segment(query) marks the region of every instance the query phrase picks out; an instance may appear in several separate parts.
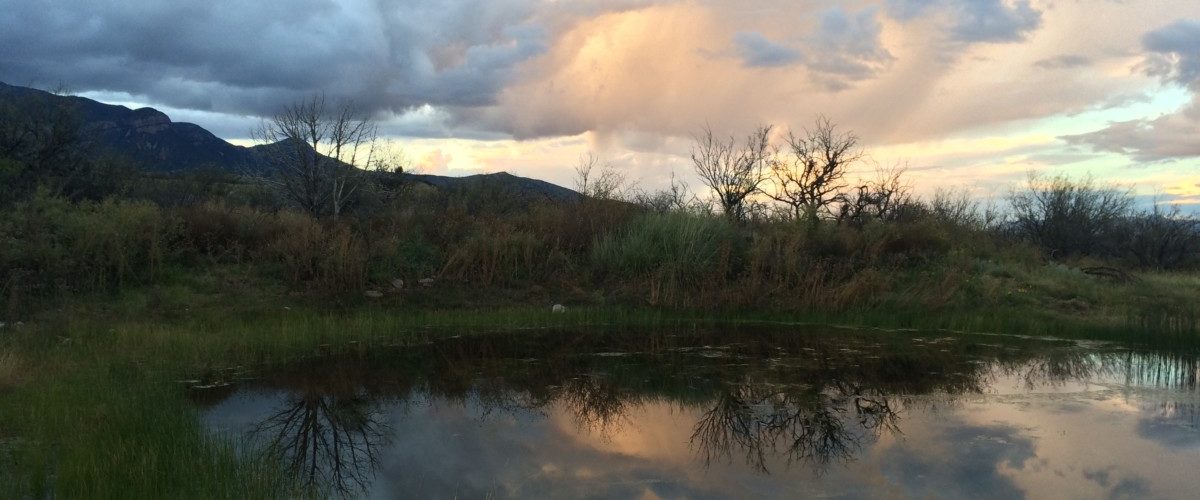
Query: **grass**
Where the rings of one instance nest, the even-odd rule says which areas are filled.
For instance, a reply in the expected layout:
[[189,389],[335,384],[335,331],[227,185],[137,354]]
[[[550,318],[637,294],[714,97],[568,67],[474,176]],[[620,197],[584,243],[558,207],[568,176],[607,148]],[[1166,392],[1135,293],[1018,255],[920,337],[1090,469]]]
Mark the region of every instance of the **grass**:
[[[1135,319],[1031,307],[1024,301],[986,309],[949,308],[933,315],[928,310],[889,308],[851,308],[836,312],[740,311],[628,308],[605,305],[572,305],[565,314],[551,314],[548,307],[513,304],[465,309],[425,307],[417,295],[407,304],[396,295],[389,302],[330,307],[286,295],[260,296],[262,288],[251,287],[249,292],[214,292],[226,282],[222,276],[182,277],[174,283],[70,302],[22,327],[5,329],[0,344],[0,438],[5,469],[0,474],[0,497],[164,498],[265,498],[311,494],[295,488],[273,462],[240,455],[232,444],[206,434],[179,381],[194,378],[209,383],[226,381],[247,370],[292,362],[326,353],[421,342],[438,335],[549,327],[625,328],[686,328],[698,325],[766,322],[796,324],[831,324],[858,327],[937,329],[1134,340],[1196,339],[1193,319],[1191,333],[1158,328],[1172,322],[1138,323]],[[1116,290],[1079,281],[1069,294],[1062,287],[1074,277],[1038,275],[1021,277],[1038,300],[1082,300],[1100,305],[1119,297],[1145,296],[1164,301],[1197,283],[1195,277],[1157,276]],[[462,292],[443,288],[441,295]]]
[[[180,380],[223,382],[249,371],[325,354],[423,342],[435,336],[528,328],[675,329],[741,323],[839,325],[848,327],[987,332],[1196,345],[1200,276],[1193,272],[1139,272],[1136,283],[1114,283],[1081,273],[1084,263],[1049,263],[1036,248],[977,231],[928,221],[905,225],[872,224],[859,229],[829,223],[803,229],[780,221],[742,227],[716,217],[686,213],[640,214],[618,205],[536,207],[522,213],[473,215],[452,205],[334,223],[295,214],[213,204],[171,210],[139,202],[72,203],[39,196],[0,216],[0,297],[6,305],[0,319],[29,323],[0,329],[0,497],[175,498],[268,498],[305,496],[272,461],[254,457],[205,432]],[[431,288],[412,285],[426,276],[437,278]],[[550,314],[554,302],[568,305],[566,314]],[[401,292],[390,287],[397,277],[410,284]],[[385,292],[378,300],[363,297],[367,289]]]

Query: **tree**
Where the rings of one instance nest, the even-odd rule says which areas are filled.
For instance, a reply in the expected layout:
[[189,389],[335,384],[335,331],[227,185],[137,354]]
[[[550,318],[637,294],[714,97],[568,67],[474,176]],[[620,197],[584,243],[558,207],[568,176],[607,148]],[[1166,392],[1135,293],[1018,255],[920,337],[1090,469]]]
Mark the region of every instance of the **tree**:
[[711,189],[726,216],[735,221],[742,221],[745,217],[745,199],[760,189],[758,188],[766,178],[765,170],[774,153],[769,144],[770,126],[760,126],[747,137],[744,144],[739,145],[734,137],[723,140],[715,136],[710,127],[706,127],[701,135],[697,137],[691,155],[695,168],[703,183]]
[[619,172],[615,171],[610,163],[602,161],[598,156],[589,153],[580,157],[575,168],[576,174],[575,188],[578,192],[590,198],[612,200],[621,197],[623,191],[627,181]]
[[839,199],[838,194],[846,187],[842,180],[847,168],[861,159],[863,155],[857,144],[859,139],[851,132],[839,133],[833,123],[826,117],[819,117],[813,128],[805,130],[804,137],[789,133],[787,156],[771,163],[771,191],[763,191],[767,196],[790,207],[791,214],[796,220],[806,219],[815,222],[823,212],[830,214],[832,205]]
[[283,197],[314,216],[326,215],[339,216],[364,182],[365,172],[364,167],[373,167],[377,129],[372,121],[364,117],[349,103],[327,106],[324,96],[317,96],[288,106],[280,113],[265,121],[252,134],[255,139],[270,145],[265,151],[272,170],[262,178],[277,189]]
[[40,186],[55,194],[61,194],[87,167],[90,159],[82,133],[83,122],[78,110],[69,100],[62,98],[67,93],[61,89],[53,92],[33,91],[0,96],[0,182],[4,187],[0,195],[15,196]]
[[696,209],[700,203],[694,195],[690,193],[688,186],[685,182],[676,178],[672,171],[668,188],[649,193],[636,187],[629,197],[630,201],[648,210],[661,214],[665,214],[675,211],[682,212]]
[[1014,229],[1021,235],[1039,244],[1053,256],[1074,255],[1111,255],[1115,253],[1121,233],[1121,223],[1132,211],[1132,198],[1128,190],[1097,186],[1090,177],[1077,181],[1064,176],[1044,178],[1031,174],[1025,189],[1011,193],[1009,199],[1012,208]]
[[837,219],[839,223],[846,223],[856,226],[861,226],[870,220],[893,222],[903,219],[906,214],[912,214],[907,209],[913,207],[910,187],[904,181],[905,167],[897,165],[887,169],[876,165],[876,178],[838,196],[840,204]]

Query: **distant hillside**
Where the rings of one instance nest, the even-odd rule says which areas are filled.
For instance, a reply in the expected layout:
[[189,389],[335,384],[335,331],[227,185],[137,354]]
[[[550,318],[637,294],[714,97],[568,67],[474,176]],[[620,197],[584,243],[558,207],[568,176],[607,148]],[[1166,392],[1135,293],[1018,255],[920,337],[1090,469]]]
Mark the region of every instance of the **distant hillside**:
[[[83,139],[100,152],[114,154],[129,158],[148,171],[160,173],[183,173],[200,169],[216,169],[234,173],[263,171],[268,168],[261,151],[273,145],[246,147],[234,145],[191,123],[173,122],[166,114],[149,107],[133,109],[124,106],[107,104],[78,96],[61,96],[32,88],[8,85],[0,82],[0,102],[34,97],[48,103],[65,104],[76,111],[81,122]],[[455,177],[422,174],[410,175],[411,179],[441,190],[457,190],[483,186],[502,190],[523,196],[543,197],[554,200],[571,200],[581,196],[573,190],[543,181],[502,173]]]
[[453,177],[423,174],[413,174],[409,176],[412,180],[429,185],[442,190],[468,189],[483,186],[500,189],[518,196],[528,196],[539,195],[555,201],[568,201],[577,199],[582,196],[576,191],[541,180],[516,176],[503,171],[498,173],[482,174],[460,177]]
[[231,171],[253,166],[255,156],[251,149],[230,144],[195,124],[172,122],[166,114],[152,108],[130,109],[124,106],[106,104],[77,96],[60,96],[32,88],[12,86],[0,83],[0,100],[22,99],[33,96],[48,103],[65,104],[76,111],[81,122],[84,139],[102,152],[113,153],[129,158],[150,171],[171,172],[210,167]]

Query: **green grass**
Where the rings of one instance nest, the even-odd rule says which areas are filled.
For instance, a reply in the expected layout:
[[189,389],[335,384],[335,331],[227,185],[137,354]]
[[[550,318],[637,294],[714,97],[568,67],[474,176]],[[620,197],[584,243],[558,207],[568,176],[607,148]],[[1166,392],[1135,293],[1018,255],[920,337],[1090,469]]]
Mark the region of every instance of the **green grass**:
[[[206,434],[180,380],[228,381],[239,373],[334,352],[422,342],[439,335],[476,334],[525,328],[676,329],[738,323],[755,323],[986,332],[1117,340],[1140,343],[1197,345],[1196,310],[1189,298],[1200,288],[1200,277],[1180,274],[1145,274],[1137,284],[1112,284],[1057,266],[1028,267],[982,263],[958,281],[940,277],[946,290],[930,290],[927,277],[898,275],[879,301],[830,311],[759,308],[653,309],[635,305],[614,305],[590,292],[574,295],[565,314],[550,313],[551,298],[563,290],[505,292],[449,283],[370,301],[355,295],[332,302],[322,295],[296,295],[255,273],[254,267],[229,266],[198,274],[166,268],[160,284],[106,294],[60,299],[22,328],[7,327],[0,335],[0,497],[127,498],[257,498],[305,496],[274,463],[237,451],[232,443]],[[949,294],[925,307],[932,294]],[[497,295],[500,299],[481,300],[480,295]]]

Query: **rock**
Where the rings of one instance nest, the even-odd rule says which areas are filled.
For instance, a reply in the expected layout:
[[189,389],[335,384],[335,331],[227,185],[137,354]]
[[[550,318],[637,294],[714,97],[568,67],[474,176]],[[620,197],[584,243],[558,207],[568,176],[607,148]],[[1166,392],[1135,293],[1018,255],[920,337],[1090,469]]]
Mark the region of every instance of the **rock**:
[[401,290],[403,289],[405,284],[403,280],[401,279],[395,279],[391,281],[391,284],[395,290]]
[[425,287],[432,287],[435,281],[433,278],[425,278],[425,279],[418,280],[420,284]]
[[384,297],[384,293],[374,290],[369,290],[363,293],[368,298],[376,299]]
[[4,322],[0,322],[0,329],[2,329],[6,327],[8,325]]
[[566,308],[564,305],[560,304],[554,304],[552,307],[552,312],[555,313],[564,313],[566,312]]

